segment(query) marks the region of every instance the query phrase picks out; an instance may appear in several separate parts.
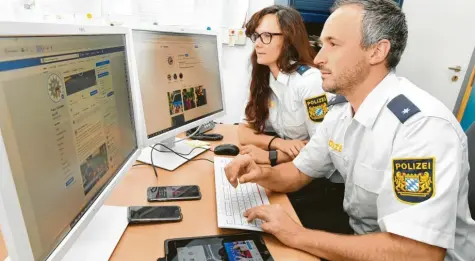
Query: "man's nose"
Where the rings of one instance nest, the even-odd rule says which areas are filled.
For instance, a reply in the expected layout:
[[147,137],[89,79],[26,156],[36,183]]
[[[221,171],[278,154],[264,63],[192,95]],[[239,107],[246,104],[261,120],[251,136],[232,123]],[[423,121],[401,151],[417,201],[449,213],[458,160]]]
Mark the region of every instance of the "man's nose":
[[321,48],[321,49],[317,54],[313,61],[315,65],[319,68],[325,64],[326,62],[326,60],[324,48]]

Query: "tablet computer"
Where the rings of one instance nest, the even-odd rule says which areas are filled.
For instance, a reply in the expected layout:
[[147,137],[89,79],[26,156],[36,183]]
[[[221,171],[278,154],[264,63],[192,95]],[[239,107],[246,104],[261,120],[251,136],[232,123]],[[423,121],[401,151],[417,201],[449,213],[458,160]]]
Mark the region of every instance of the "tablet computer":
[[210,236],[194,238],[189,238],[169,239],[165,241],[165,245],[166,261],[241,261],[272,261],[274,260],[267,248],[261,235],[256,233],[244,233],[242,234],[228,235]]

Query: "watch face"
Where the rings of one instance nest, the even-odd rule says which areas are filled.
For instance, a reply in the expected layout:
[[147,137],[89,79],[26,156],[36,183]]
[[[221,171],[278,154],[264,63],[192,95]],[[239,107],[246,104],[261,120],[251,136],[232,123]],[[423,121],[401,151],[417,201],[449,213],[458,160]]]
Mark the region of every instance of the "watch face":
[[277,163],[277,152],[276,150],[272,150],[270,151],[269,152],[269,157],[271,165],[271,166],[275,166]]

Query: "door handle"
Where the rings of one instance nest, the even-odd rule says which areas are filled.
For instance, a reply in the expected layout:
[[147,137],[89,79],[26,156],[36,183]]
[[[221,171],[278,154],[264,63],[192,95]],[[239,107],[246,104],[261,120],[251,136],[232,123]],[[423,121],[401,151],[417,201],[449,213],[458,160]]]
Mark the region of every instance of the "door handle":
[[462,70],[461,66],[457,66],[453,67],[449,67],[447,68],[456,72],[460,72]]

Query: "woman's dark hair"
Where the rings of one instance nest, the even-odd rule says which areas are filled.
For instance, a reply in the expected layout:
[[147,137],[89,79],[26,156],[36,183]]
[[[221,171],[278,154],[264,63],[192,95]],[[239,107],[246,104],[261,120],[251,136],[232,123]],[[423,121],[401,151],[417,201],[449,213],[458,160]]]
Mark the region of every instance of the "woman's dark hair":
[[[294,9],[287,7],[278,5],[274,5],[263,9],[253,15],[246,26],[246,36],[249,37],[254,34],[256,29],[265,15],[272,14],[276,15],[284,39],[280,55],[277,60],[277,66],[283,72],[289,74],[295,72],[300,65],[308,65],[313,66],[313,59],[316,53],[310,45],[309,39],[302,19],[299,13]],[[268,66],[257,63],[257,55],[255,49],[251,55],[252,73],[250,86],[250,95],[245,110],[246,119],[249,125],[258,133],[262,133],[265,128],[265,123],[269,115],[269,108],[268,106],[271,90],[269,86],[269,78],[270,70]]]

